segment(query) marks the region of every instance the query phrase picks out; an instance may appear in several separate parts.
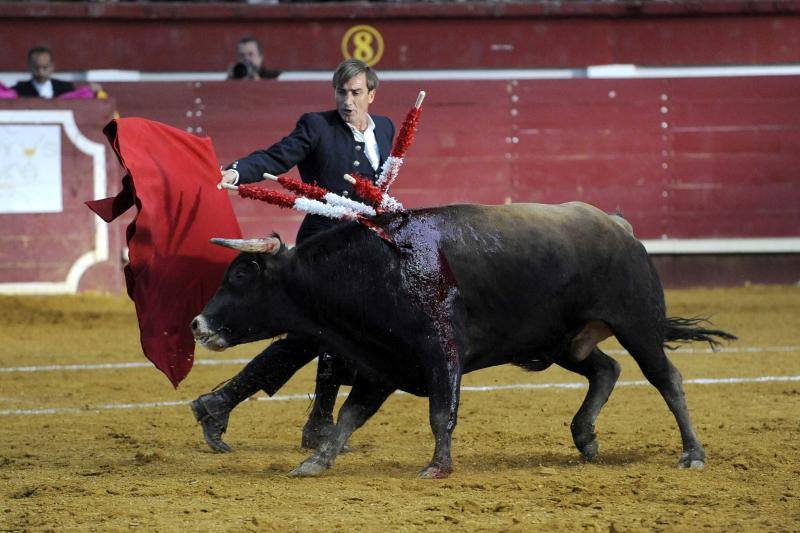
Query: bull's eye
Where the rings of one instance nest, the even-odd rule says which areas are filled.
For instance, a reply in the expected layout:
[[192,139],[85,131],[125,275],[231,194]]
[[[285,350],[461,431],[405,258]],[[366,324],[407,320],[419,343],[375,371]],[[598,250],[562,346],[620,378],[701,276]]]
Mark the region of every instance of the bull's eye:
[[260,267],[256,261],[250,261],[250,262],[237,265],[229,272],[229,281],[233,286],[242,287],[246,285],[256,277],[260,271]]

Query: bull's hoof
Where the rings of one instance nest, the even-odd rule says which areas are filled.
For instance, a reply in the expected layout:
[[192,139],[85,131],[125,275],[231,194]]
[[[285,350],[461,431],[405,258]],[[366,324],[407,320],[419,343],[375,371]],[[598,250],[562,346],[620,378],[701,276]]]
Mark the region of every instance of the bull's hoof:
[[599,445],[592,425],[582,425],[574,422],[570,425],[574,443],[576,447],[586,461],[591,461],[595,459],[598,453]]
[[443,479],[448,477],[452,472],[452,468],[447,468],[433,465],[429,465],[420,471],[418,477],[425,479]]
[[593,439],[592,441],[583,445],[578,448],[584,460],[588,462],[592,461],[596,458],[598,454],[599,446],[597,440]]
[[224,398],[218,393],[214,392],[209,394],[203,395],[190,403],[191,409],[195,418],[200,424],[202,428],[204,440],[213,451],[219,453],[228,453],[232,451],[231,447],[221,439],[222,434],[226,431],[230,410]]
[[311,460],[307,460],[302,463],[296,468],[289,473],[289,477],[315,477],[321,475],[327,468],[326,466],[318,462]]
[[[691,469],[700,470],[704,468],[705,466],[705,461],[695,460],[690,462],[688,468]],[[687,467],[681,466],[682,468],[686,468]]]
[[683,453],[679,462],[679,468],[690,469],[697,469],[695,470],[703,469],[705,465],[705,454],[703,450],[694,450]]

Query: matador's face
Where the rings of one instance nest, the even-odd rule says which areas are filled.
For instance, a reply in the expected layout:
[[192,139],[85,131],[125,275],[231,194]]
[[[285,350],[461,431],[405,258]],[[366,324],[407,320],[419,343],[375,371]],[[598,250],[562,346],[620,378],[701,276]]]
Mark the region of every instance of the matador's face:
[[348,123],[362,131],[366,129],[368,122],[367,118],[369,105],[373,102],[375,95],[375,90],[369,91],[367,85],[366,74],[362,72],[352,78],[339,87],[335,89],[335,98],[337,110],[344,121]]

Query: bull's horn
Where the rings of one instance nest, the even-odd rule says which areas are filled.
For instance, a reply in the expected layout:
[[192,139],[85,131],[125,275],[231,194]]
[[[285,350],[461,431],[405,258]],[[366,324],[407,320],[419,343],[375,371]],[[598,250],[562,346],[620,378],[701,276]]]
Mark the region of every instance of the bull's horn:
[[212,243],[244,252],[257,253],[264,253],[275,254],[279,251],[281,244],[280,239],[275,237],[269,237],[261,239],[237,239],[215,238],[209,239]]

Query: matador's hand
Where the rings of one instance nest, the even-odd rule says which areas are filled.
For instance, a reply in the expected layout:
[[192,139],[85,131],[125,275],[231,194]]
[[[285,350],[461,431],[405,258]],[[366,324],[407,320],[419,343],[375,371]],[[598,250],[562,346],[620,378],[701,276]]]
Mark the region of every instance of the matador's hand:
[[220,181],[217,187],[218,189],[222,189],[224,184],[230,185],[234,185],[238,179],[238,175],[235,171],[231,170],[221,170]]

